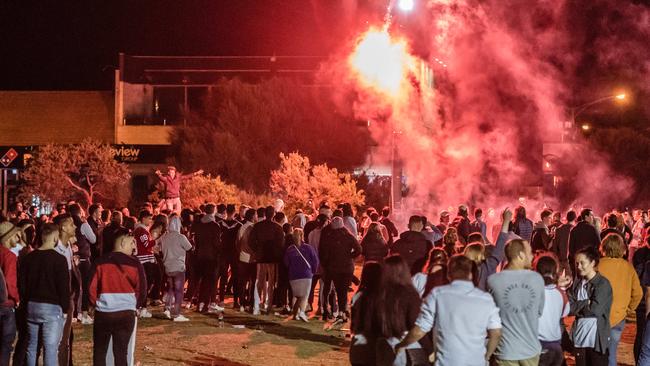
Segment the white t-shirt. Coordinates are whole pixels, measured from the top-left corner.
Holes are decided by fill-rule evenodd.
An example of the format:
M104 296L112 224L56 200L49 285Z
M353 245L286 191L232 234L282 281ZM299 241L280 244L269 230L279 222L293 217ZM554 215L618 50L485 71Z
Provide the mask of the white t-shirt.
M593 317L591 318L577 318L573 324L572 333L575 348L576 347L583 348L594 348L597 335L597 318ZM588 281L582 280L580 288L578 293L577 300L580 301L588 300L588 294L585 287Z
M538 330L539 334L539 340L547 342L552 342L561 340L562 334L562 330L560 324L561 319L567 316L570 310L570 305L556 285L547 285L545 288L545 300L543 312L539 320L539 326Z

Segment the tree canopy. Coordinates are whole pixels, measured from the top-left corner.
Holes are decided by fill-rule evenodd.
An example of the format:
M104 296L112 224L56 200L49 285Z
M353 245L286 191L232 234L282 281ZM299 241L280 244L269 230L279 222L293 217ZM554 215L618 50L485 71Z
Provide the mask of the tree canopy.
M203 169L208 173L221 176L227 181L247 190L263 191L268 188L270 172L278 166L277 156L281 152L295 151L307 156L315 163L326 163L343 171L349 170L363 163L366 155L369 137L366 129L360 128L353 118L338 110L331 97L329 88L303 85L294 80L275 78L256 84L248 84L238 80L223 80L207 94L202 112L191 115L186 126L179 126L172 133L172 146L179 166L186 170Z

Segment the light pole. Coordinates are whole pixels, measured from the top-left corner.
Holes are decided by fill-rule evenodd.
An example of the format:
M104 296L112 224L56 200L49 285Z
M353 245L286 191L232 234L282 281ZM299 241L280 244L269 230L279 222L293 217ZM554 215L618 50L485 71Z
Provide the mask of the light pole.
M599 104L603 102L611 100L620 101L624 101L627 96L625 93L618 93L620 94L615 94L599 98L594 100L575 107L570 108L571 116L572 128L576 128L576 119L579 115L590 107L594 105ZM582 129L586 131L590 129L589 125L586 124L582 126ZM562 136L564 139L564 134Z

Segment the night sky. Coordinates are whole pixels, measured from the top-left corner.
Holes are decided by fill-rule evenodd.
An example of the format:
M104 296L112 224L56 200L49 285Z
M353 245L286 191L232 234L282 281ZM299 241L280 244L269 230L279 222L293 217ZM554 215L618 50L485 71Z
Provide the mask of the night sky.
M0 64L3 71L0 81L0 90L111 89L113 84L113 70L117 65L119 52L146 55L276 55L327 55L344 36L345 23L341 18L343 1L290 0L183 1L120 0L114 1L61 2L57 1L1 1L0 8Z

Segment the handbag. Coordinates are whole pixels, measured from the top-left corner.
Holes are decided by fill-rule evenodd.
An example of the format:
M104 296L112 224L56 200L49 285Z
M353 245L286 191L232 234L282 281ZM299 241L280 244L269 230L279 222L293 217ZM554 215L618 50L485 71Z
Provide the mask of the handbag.
M292 245L296 250L300 256L304 261L307 265L310 270L312 270L312 268L308 261L306 259L300 251L298 247L296 245Z

